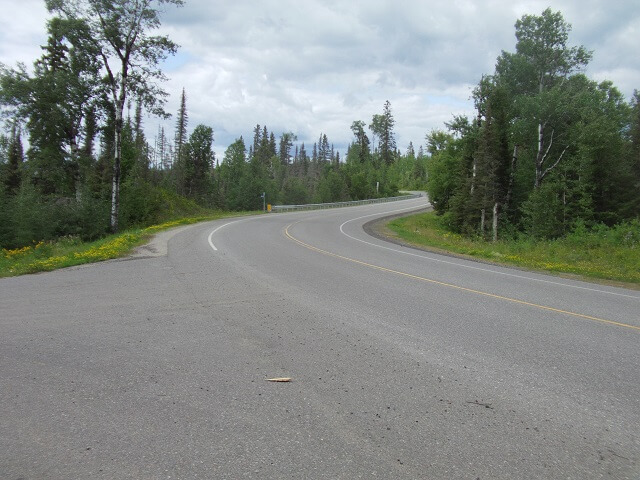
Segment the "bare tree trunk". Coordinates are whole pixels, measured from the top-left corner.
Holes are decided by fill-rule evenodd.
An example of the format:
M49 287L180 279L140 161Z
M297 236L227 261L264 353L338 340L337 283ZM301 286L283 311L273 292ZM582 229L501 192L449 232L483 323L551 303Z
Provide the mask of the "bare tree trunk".
M544 154L543 150L544 144L544 127L541 122L538 125L538 148L536 156L536 163L534 188L538 189L542 180L542 167L544 160Z
M74 182L75 194L76 202L80 203L82 199L82 191L80 183L80 167L79 156L80 149L77 143L77 138L75 134L71 134L70 139L71 155L72 163L76 168L74 175Z
M481 210L481 214L480 231L482 236L484 237L485 225L485 216L486 218L485 210L483 207Z
M566 146L557 158L554 163L545 168L545 163L548 164L547 160L553 144L555 131L553 129L552 131L545 150L545 125L540 123L538 126L538 150L536 156L536 166L534 188L539 188L544 177L549 173L559 164L569 147L568 145Z
M508 210L513 192L513 188L515 179L515 172L517 164L518 156L518 145L515 145L512 158L511 163L508 186L504 206L504 210L508 212Z
M475 156L473 160L472 173L472 181L470 189L470 194L473 195L475 187L475 181L477 173L477 166Z
M496 242L498 237L498 212L499 206L498 202L494 202L493 213L492 232L492 236L493 242Z
M115 151L113 168L112 191L111 213L110 222L111 230L114 234L118 232L119 200L119 194L121 170L121 154L122 150L121 145L122 123L122 110L119 108L116 109L115 128L115 140L114 147Z

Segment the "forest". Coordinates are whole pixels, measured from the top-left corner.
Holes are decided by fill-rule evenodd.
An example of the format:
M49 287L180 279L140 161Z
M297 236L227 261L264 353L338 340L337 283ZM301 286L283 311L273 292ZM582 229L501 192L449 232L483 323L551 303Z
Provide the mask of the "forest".
M145 139L143 120L145 112L168 118L164 108L167 93L160 88L165 77L159 67L163 59L175 52L177 47L168 37L150 35L160 24L160 9L151 2L62 2L47 2L53 17L47 24L48 40L30 73L24 64L13 68L2 66L0 73L0 103L7 128L0 138L0 247L15 248L35 242L73 235L89 241L119 230L161 222L177 215L215 209L237 211L263 209L263 193L271 204L321 203L396 195L399 187L420 187L424 186L426 157L411 146L403 156L396 147L390 102L385 103L382 113L374 115L370 126L359 120L350 125L355 139L342 159L325 134L319 133L318 141L309 146L298 142L295 133L269 131L267 126L255 125L253 139L237 138L220 159L213 154L214 132L212 126L198 125L189 130L187 92L183 91L173 133L161 129L154 140ZM181 5L179 0L160 2Z
M503 51L496 61L495 72L483 76L472 94L477 114L475 118L455 117L443 129L427 134L427 190L437 213L443 215L449 228L459 233L495 241L499 238L513 238L523 234L534 238L547 239L559 238L576 229L592 228L599 225L610 226L639 219L640 212L640 95L636 89L629 104L610 81L594 82L583 73L593 54L583 46L569 46L570 26L560 13L547 9L540 16L525 15L515 23L516 52Z
M143 124L146 112L166 118L161 62L178 48L169 38L151 34L160 24L160 10L151 2L46 1L52 16L47 25L48 40L31 71L23 64L12 67L0 65L0 104L6 127L0 141L0 248L12 248L66 236L90 240L124 229L161 222L181 214L214 209L235 211L262 210L262 193L271 204L319 203L397 195L399 189L426 189L436 211L453 231L495 240L524 234L539 238L558 238L575 229L637 221L640 210L640 94L627 101L611 82L595 83L583 74L593 52L569 45L570 26L560 13L547 9L540 16L526 15L516 22L516 52L503 51L492 74L483 74L472 95L477 113L474 118L456 116L440 130L426 134L424 147L410 144L403 154L396 144L391 104L388 100L369 122L354 120L350 126L352 141L343 159L323 132L311 146L298 142L295 132L274 132L256 123L251 140L238 137L218 159L213 152L214 128L202 124L189 128L188 93L183 89L172 133L160 129L155 139L146 139ZM182 0L167 0L162 2L181 6Z

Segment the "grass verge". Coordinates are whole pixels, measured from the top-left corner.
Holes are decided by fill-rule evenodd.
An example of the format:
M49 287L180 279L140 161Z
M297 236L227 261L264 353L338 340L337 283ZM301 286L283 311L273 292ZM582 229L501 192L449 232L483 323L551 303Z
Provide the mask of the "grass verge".
M122 233L111 235L93 242L82 242L78 237L65 237L49 242L35 242L31 245L11 250L1 249L0 254L0 278L54 270L77 265L102 261L121 257L130 253L134 248L147 242L151 236L157 233L177 226L235 216L251 214L256 212L239 213L235 212L219 212L209 215L176 219L160 224L138 229L132 229Z
M536 240L525 238L516 240L492 242L464 237L448 230L443 218L430 212L392 220L386 226L400 238L410 244L478 258L488 261L558 274L566 274L618 284L636 289L640 289L640 222L635 221L628 224L610 228L600 226L590 231L582 227L577 229L565 238L554 240Z

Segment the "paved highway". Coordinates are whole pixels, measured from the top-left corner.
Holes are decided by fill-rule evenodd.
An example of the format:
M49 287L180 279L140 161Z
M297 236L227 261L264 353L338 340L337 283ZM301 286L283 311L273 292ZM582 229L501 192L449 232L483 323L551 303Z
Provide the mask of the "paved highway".
M362 225L382 216L425 207L424 198L385 204L214 221L163 234L153 245L131 258L43 274L0 280L0 479L136 478L293 478L556 479L640 479L640 293L472 262L403 247L368 236ZM266 378L291 377L288 383L266 382Z

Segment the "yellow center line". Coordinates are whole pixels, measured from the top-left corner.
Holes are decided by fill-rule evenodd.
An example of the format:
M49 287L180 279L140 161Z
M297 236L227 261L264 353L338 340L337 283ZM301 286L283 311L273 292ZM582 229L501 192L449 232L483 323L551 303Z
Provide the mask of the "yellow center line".
M636 326L592 316L559 309L513 298L494 294L431 279L391 269L362 261L327 251L306 243L290 235L289 228L295 224L293 223L287 226L284 231L287 238L308 249L319 253L377 270L417 280L484 296L540 309L554 312L616 326L640 331L640 326Z

